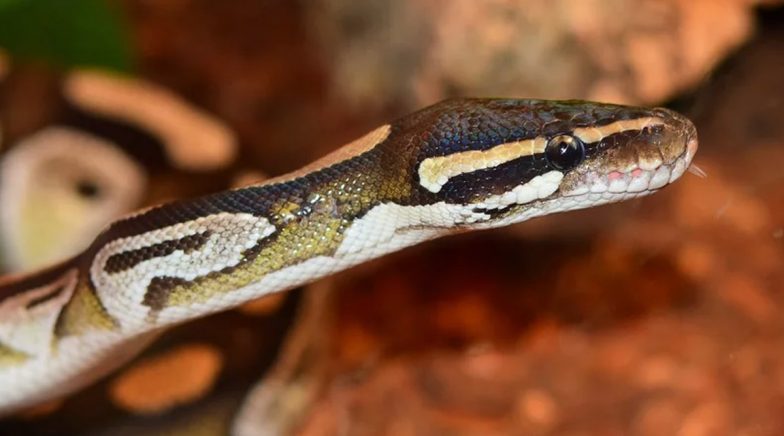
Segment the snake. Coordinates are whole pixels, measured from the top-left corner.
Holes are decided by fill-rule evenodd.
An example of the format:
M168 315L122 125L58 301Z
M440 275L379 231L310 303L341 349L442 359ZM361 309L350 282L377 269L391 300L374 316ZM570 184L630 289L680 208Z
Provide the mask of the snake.
M208 172L213 173L232 162L237 146L235 135L221 120L162 86L135 77L93 69L76 69L58 72L24 65L9 71L5 79L0 70L0 98L3 108L0 112L0 213L0 268L9 271L28 270L56 262L85 248L107 223L149 201L148 180L156 179L161 186L161 174L171 175L182 170L191 181ZM24 103L27 77L41 77L41 98L47 104L33 105L21 117L6 109Z
M0 414L6 414L80 390L128 361L168 328L273 293L285 291L414 244L455 233L501 227L542 216L640 197L656 192L679 178L688 168L698 148L696 128L686 117L670 110L571 100L458 98L442 101L379 127L299 170L253 185L159 205L133 213L108 225L83 252L58 264L33 273L0 278Z

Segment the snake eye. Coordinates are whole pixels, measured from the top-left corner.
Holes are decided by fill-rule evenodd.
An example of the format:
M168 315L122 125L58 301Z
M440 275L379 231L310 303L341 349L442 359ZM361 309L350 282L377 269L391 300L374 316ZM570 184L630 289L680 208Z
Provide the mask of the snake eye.
M545 148L545 155L548 162L551 166L559 170L568 170L574 168L584 160L585 156L585 147L582 141L575 137L567 135L558 135L549 140Z

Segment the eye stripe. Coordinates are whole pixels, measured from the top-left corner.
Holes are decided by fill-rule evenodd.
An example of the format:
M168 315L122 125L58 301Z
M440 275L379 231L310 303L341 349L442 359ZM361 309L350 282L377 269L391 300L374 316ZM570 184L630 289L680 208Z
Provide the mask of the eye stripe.
M583 127L574 129L572 135L578 138L587 144L597 142L611 135L623 132L635 130L641 130L645 128L665 124L663 119L656 117L643 117L634 119L616 121L612 123L600 126Z
M541 136L536 138L500 144L487 150L473 150L424 159L418 168L419 180L421 186L434 193L438 193L450 179L459 175L495 167L522 157L543 153L547 143L547 137ZM594 143L614 134L629 131L641 130L648 127L663 125L665 121L657 117L641 117L634 119L617 121L601 126L582 127L574 129L571 134L587 144Z
M418 172L421 185L433 193L439 192L449 179L462 174L495 167L505 163L522 157L535 155L544 152L547 140L543 137L500 144L487 150L473 150L425 159L419 166Z

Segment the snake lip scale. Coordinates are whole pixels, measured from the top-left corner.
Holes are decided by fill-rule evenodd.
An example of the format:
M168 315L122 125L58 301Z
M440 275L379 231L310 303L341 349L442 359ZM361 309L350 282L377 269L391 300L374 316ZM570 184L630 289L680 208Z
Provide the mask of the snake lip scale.
M309 166L264 183L153 207L113 222L83 253L52 268L24 276L0 279L0 415L73 392L91 383L133 357L164 329L275 292L280 292L417 243L458 231L498 227L553 213L597 206L653 193L679 178L687 169L697 149L697 133L691 121L673 111L589 102L509 99L453 99L433 105L378 128Z

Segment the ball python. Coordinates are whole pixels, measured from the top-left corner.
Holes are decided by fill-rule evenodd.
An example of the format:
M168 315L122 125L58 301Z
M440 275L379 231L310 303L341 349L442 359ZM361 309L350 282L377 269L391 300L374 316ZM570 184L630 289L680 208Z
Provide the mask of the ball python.
M304 168L259 184L152 207L113 222L82 253L53 267L27 275L0 279L0 413L5 414L79 389L126 362L167 327L235 306L267 294L283 291L397 250L446 234L504 226L540 216L634 198L655 192L682 176L690 164L698 145L695 126L683 116L664 108L642 108L589 102L506 99L455 99L442 102L380 127Z
M180 171L191 180L206 172L214 173L228 165L236 153L237 145L233 132L221 121L161 86L135 78L97 70L77 69L65 72L22 63L0 78L0 195L0 270L17 271L37 268L67 257L85 248L106 224L149 200L148 179L162 184L160 175ZM5 110L23 104L24 110ZM32 94L36 102L28 102Z

